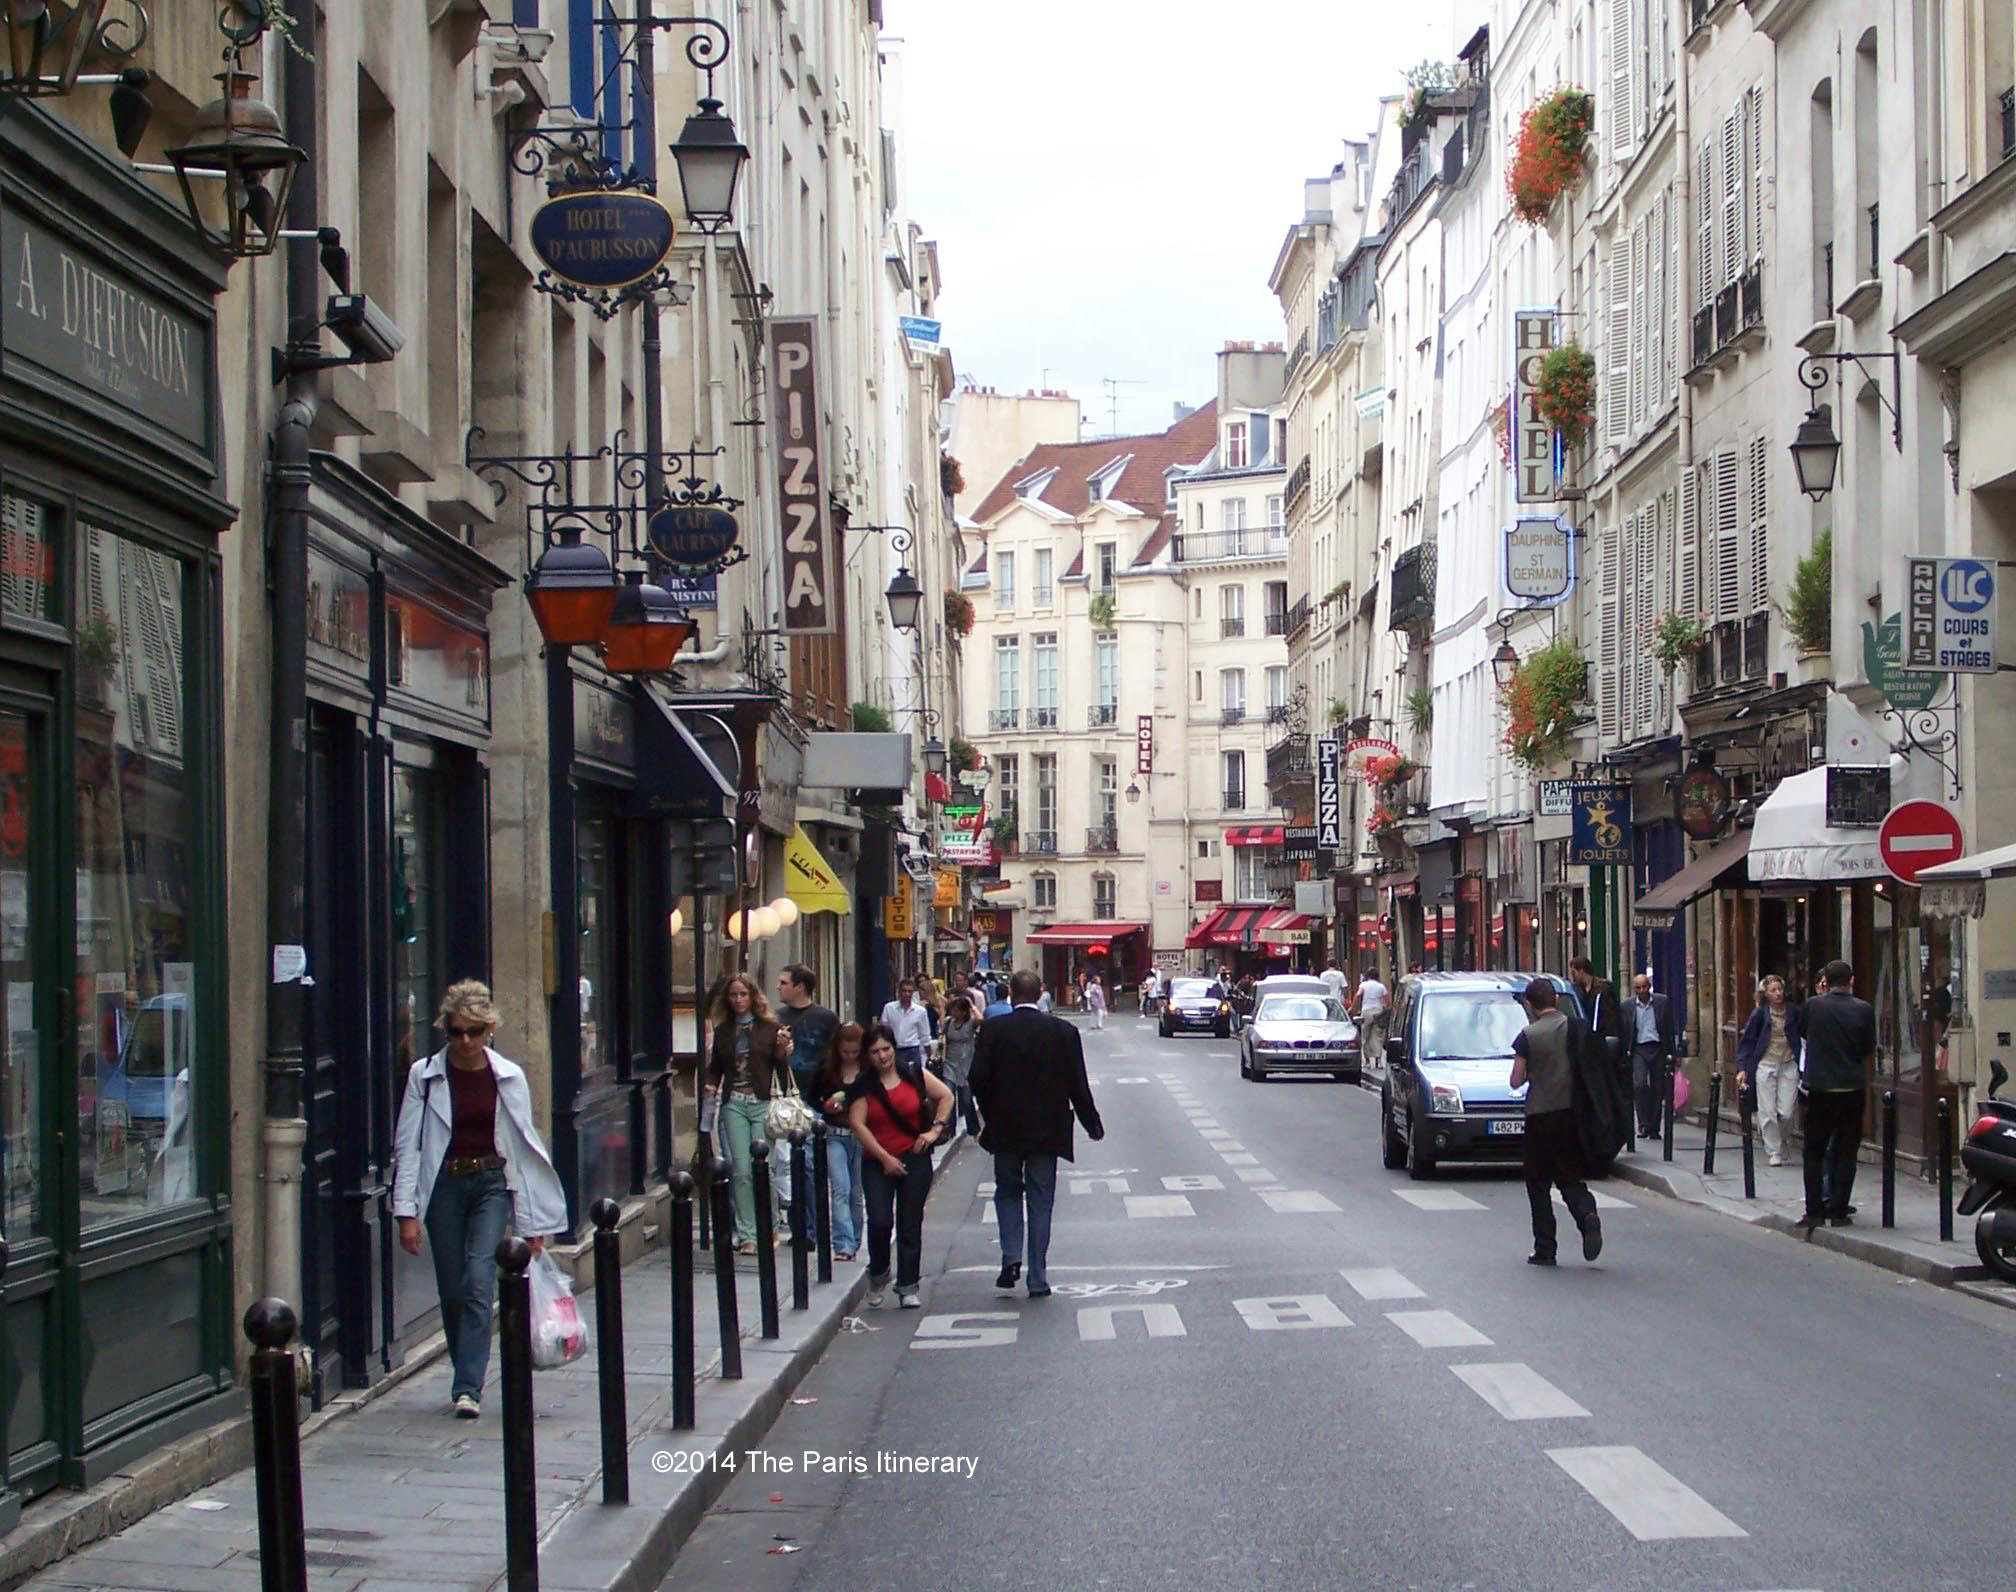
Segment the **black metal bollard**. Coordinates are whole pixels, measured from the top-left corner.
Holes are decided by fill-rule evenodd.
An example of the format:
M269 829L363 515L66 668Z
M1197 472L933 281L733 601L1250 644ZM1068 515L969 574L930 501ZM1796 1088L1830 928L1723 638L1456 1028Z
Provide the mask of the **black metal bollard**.
M781 1337L775 1245L774 1214L769 1163L770 1145L766 1140L756 1140L751 1147L757 1238L757 1258L761 1339L774 1340Z
M1717 1142L1722 1088L1721 1074L1719 1069L1710 1077L1707 1111L1703 1171L1704 1175L1713 1175Z
M1754 1093L1750 1090L1739 1089L1739 1112L1744 1185L1744 1198L1756 1199L1753 1123Z
M1954 1151L1951 1101L1943 1097L1937 1102L1938 1170L1940 1208L1940 1240L1949 1243L1953 1238L1953 1159Z
M831 1233L831 1204L830 1165L827 1152L828 1127L822 1118L814 1123L813 1135L815 1208L817 1255L817 1280L823 1284L833 1281L833 1251Z
M1882 1099L1881 1150L1881 1226L1886 1229L1895 1228L1895 1182L1898 1129L1898 1106L1896 1090L1884 1090Z
M295 1312L279 1298L262 1298L247 1308L242 1329L255 1348L250 1361L250 1390L256 1480L262 1592L305 1592L307 1581L295 1362L291 1345L297 1326Z
M789 1136L793 1170L793 1197L790 1208L793 1303L793 1310L809 1310L810 1265L807 1200L807 1168L805 1157L808 1135L802 1130L793 1130Z
M1674 1131L1675 1127L1674 1090L1676 1067L1675 1059L1669 1055L1665 1060L1663 1068L1663 1083L1659 1105L1663 1127L1663 1139L1662 1160L1669 1163L1674 1160Z
M533 1414L530 1287L528 1269L532 1259L532 1248L523 1238L508 1235L497 1247L503 1438L504 1496L508 1592L538 1592L538 1525Z
M726 1161L715 1165L712 1192L712 1209L714 1232L714 1266L720 1334L721 1366L719 1374L723 1380L742 1378L742 1369L738 1287L735 1273L732 1206L732 1168Z
M712 1224L713 1189L715 1177L715 1161L709 1139L703 1135L696 1156L692 1174L698 1186L698 1246L703 1249L711 1249L713 1241Z
M594 1251L597 1355L604 1503L627 1503L629 1499L627 1421L621 1293L620 1235L617 1230L622 1208L614 1199L597 1199L590 1211L595 1228Z
M674 1171L668 1180L672 1201L671 1211L670 1260L672 1327L672 1365L675 1429L692 1430L697 1423L695 1393L694 1243L694 1179L683 1169Z

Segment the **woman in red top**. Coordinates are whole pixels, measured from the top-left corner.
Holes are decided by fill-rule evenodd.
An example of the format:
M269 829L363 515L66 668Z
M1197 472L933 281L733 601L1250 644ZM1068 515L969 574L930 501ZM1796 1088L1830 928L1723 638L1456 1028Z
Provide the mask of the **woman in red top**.
M869 1255L869 1305L881 1306L889 1280L892 1230L896 1246L896 1290L900 1308L918 1308L923 1213L932 1178L931 1149L945 1137L952 1115L953 1093L942 1080L920 1068L906 1069L898 1065L895 1035L889 1025L877 1023L867 1031L866 1068L852 1087L848 1120L864 1150L863 1187L867 1208Z

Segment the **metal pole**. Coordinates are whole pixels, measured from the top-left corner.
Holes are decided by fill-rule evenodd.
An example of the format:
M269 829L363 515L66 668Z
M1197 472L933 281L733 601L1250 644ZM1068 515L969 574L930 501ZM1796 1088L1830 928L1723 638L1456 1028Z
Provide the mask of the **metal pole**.
M720 1329L721 1380L739 1379L742 1375L738 1285L735 1272L732 1203L732 1168L725 1160L714 1165L712 1193L714 1236L714 1268Z
M1756 1198L1753 1127L1753 1108L1754 1096L1751 1090L1739 1090L1739 1108L1744 1187L1744 1196L1747 1200Z
M268 1297L255 1301L245 1312L242 1329L255 1348L250 1360L250 1397L253 1432L262 1592L306 1592L307 1583L295 1361L290 1345L297 1327L294 1311L281 1299Z
M497 1247L503 1425L504 1496L508 1592L537 1592L539 1582L535 1444L533 1418L530 1289L528 1270L533 1255L530 1246L522 1237L508 1236Z
M756 1242L761 1330L760 1335L765 1341L781 1337L774 1226L774 1213L769 1162L770 1144L760 1139L751 1144L751 1152L757 1237Z
M1940 1240L1949 1243L1953 1238L1953 1156L1954 1150L1951 1100L1943 1096L1937 1101L1938 1174L1940 1209Z
M1895 1227L1895 1182L1898 1129L1898 1104L1897 1093L1894 1088L1884 1090L1882 1098L1881 1150L1881 1226L1887 1229Z
M697 1424L695 1397L694 1228L695 1181L689 1173L682 1169L674 1171L668 1181L672 1200L671 1213L670 1271L672 1294L672 1367L675 1429L690 1430Z
M790 1207L792 1263L793 1310L809 1310L810 1265L807 1200L807 1169L804 1156L809 1136L802 1130L794 1129L789 1136L793 1173L793 1196Z
M1663 1080L1658 1103L1663 1130L1662 1160L1671 1163L1674 1159L1674 1100L1675 1058L1669 1054L1664 1059L1662 1070Z
M699 1189L697 1204L698 1216L698 1232L697 1241L700 1248L710 1248L713 1240L712 1208L715 1167L711 1134L702 1134L700 1138L695 1157L695 1179Z
M831 1234L831 1204L830 1167L827 1148L829 1142L827 1125L822 1118L814 1121L813 1138L815 1165L813 1169L817 1252L817 1280L823 1284L833 1281L833 1250Z
M1703 1175L1713 1175L1715 1158L1722 1087L1721 1073L1719 1069L1710 1077L1703 1168Z
M595 1278L598 1378L604 1503L629 1502L627 1422L621 1294L620 1204L606 1196L596 1201L590 1213L596 1230L593 1243Z

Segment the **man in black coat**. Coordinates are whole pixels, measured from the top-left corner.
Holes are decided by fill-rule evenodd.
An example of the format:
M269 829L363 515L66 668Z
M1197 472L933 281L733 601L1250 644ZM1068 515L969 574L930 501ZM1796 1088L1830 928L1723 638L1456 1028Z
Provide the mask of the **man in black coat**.
M1632 1111L1632 1057L1623 1037L1622 1003L1611 982L1598 976L1592 961L1586 954L1571 958L1569 975L1592 1048L1591 1064L1614 1086L1606 1115L1623 1127L1619 1142L1627 1135ZM1592 1166L1591 1176L1603 1175Z
M1663 1100L1667 1064L1678 1056L1678 1028L1668 996L1653 993L1650 977L1642 973L1633 977L1633 998L1622 1006L1623 1027L1632 1058L1637 1097L1638 1135L1649 1140L1662 1136L1664 1111L1670 1108L1670 1100Z
M1079 1031L1073 1023L1038 1010L1042 981L1033 970L1019 970L1010 978L1011 1013L983 1023L968 1080L983 1121L980 1143L994 1157L996 1212L1004 1264L996 1280L996 1291L1010 1296L1023 1272L1026 1216L1027 1291L1031 1300L1051 1295L1045 1272L1059 1159L1074 1158L1073 1114L1095 1142L1105 1134L1089 1085Z
M1862 1129L1869 1064L1876 1050L1877 1032L1873 1007L1852 994L1852 967L1838 958L1822 969L1818 993L1802 1010L1804 1054L1800 1091L1805 1105L1803 1159L1806 1205L1798 1226L1809 1231L1824 1221L1838 1227L1852 1225L1849 1206Z

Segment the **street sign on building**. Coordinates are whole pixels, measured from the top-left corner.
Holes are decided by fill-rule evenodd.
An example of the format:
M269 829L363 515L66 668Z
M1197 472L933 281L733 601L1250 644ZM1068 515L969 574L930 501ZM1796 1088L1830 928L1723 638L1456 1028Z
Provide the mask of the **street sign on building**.
M836 563L830 531L828 500L823 478L822 423L816 368L819 323L810 316L772 320L770 412L777 438L777 479L781 550L782 605L779 625L785 635L832 634L837 628L833 595Z
M1315 860L1319 849L1319 826L1286 826L1283 831L1282 860L1288 862Z
M1575 581L1575 533L1566 519L1552 516L1522 516L1513 520L1502 532L1502 572L1507 594L1522 604L1541 607L1558 605L1572 593Z
M1878 834L1879 853L1887 870L1903 884L1914 884L1921 870L1956 860L1965 853L1958 816L1937 802L1915 799L1899 803L1884 820Z
M1577 781L1573 784L1571 802L1572 827L1568 859L1572 864L1625 865L1631 861L1631 792L1628 786L1602 782Z
M1316 786L1317 846L1319 852L1336 853L1344 846L1341 810L1341 744L1332 736L1317 741Z
M1362 783L1370 779L1369 765L1377 761L1400 756L1400 748L1391 740L1373 737L1352 739L1341 747L1341 770L1343 778Z
M1906 604L1904 618L1904 665L1946 673L1995 673L1997 666L1997 612L1996 567L1992 562L1969 558L1908 557L1906 562Z
M1862 627L1865 674L1893 708L1907 712L1928 708L1946 684L1944 676L1929 670L1916 670L1903 667L1903 630L1901 614L1892 614L1879 624L1864 620Z
M913 891L908 881L899 882L896 892L884 899L884 929L886 938L893 940L905 940L914 936Z
M1136 773L1152 774L1154 763L1154 735L1152 715L1142 714L1137 717L1137 756Z
M1548 817L1569 817L1573 811L1573 781L1565 779L1549 779L1539 781L1537 815Z
M1540 365L1555 345L1558 311L1552 308L1515 310L1513 316L1514 357L1513 384L1507 419L1510 429L1515 501L1523 504L1553 501L1558 494L1555 427L1538 411L1537 398Z

